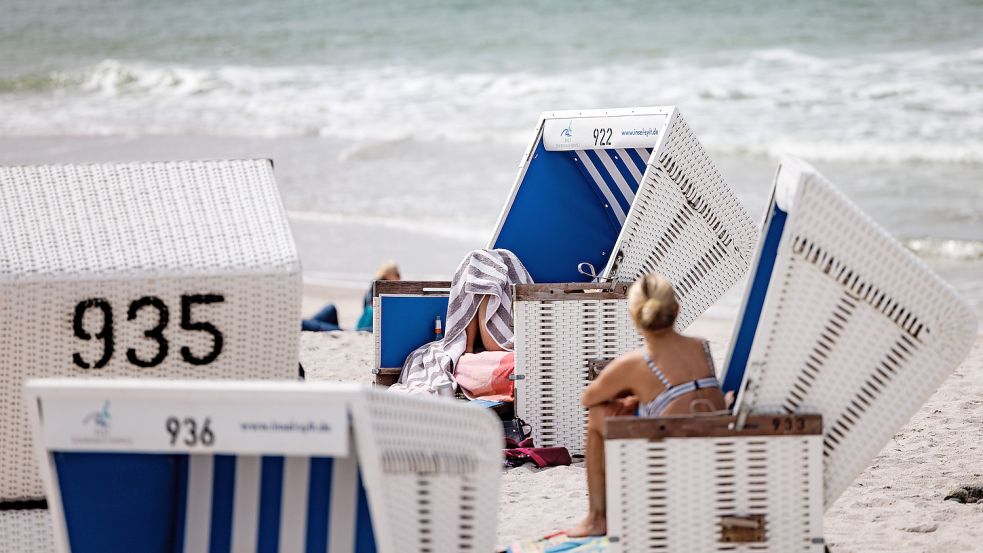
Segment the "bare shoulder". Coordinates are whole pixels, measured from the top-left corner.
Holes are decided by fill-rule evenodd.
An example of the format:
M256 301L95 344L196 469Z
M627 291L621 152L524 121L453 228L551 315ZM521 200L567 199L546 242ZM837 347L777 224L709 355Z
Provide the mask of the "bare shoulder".
M702 348L705 344L709 344L709 341L702 337L688 336L681 336L686 342L688 346L698 347Z
M636 350L626 353L616 358L607 365L604 370L606 372L615 373L626 372L635 370L639 367L645 365L645 361L641 350Z

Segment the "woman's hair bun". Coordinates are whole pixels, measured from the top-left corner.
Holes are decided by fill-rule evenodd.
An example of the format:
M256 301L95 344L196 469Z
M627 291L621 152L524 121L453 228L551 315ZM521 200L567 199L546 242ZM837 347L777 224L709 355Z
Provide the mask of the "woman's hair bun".
M654 322L659 313L658 313L661 303L658 299L650 298L643 303L639 318L642 326L647 327L651 326Z
M678 310L678 303L675 298L671 282L657 274L651 274L640 277L628 290L628 304L629 310L636 324L641 330L656 331L671 327L675 320Z

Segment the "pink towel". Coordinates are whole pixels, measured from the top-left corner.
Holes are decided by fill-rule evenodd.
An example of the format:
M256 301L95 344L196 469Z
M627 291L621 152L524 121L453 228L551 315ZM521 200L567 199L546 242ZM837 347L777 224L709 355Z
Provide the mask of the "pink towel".
M456 365L454 376L457 383L462 389L466 396L471 399L479 398L497 401L506 401L510 402L514 400L514 383L509 378L514 370L514 353L505 351L487 351L475 354L462 354Z

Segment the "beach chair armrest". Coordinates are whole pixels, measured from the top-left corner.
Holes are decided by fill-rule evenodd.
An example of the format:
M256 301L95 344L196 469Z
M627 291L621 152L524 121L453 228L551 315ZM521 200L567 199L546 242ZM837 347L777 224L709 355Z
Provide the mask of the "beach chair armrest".
M624 299L628 287L627 283L616 282L612 283L572 283L522 284L514 285L513 301L545 301L571 299L569 295L578 294L583 295L585 299L594 299L598 300L611 299Z
M737 428L737 417L732 415L708 414L659 417L611 417L606 420L604 435L606 439L642 439L652 441L659 441L669 438L712 437L809 435L822 434L822 416L815 414L776 415L760 414L748 416L742 429Z
M374 296L377 297L381 295L437 295L448 294L451 286L451 281L391 281L381 280L375 282L374 291Z

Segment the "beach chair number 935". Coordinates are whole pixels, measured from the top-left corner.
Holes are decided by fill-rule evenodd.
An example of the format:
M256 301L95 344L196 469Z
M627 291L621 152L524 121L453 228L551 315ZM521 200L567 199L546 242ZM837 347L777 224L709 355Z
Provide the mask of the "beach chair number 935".
M103 355L97 360L86 360L80 352L73 353L74 364L83 369L98 369L108 365L115 351L113 309L108 300L100 298L91 298L79 302L74 309L73 327L75 336L82 340L89 341L94 339L103 341ZM169 343L164 334L170 318L170 311L164 301L155 296L144 296L130 303L127 313L127 321L133 321L142 310L155 310L157 315L156 323L153 327L145 330L143 334L147 339L155 341L157 345L156 353L150 358L141 357L133 347L126 349L126 358L130 364L143 368L154 367L164 362L169 352ZM213 342L211 350L203 355L195 355L188 346L182 346L179 351L182 359L192 365L206 365L215 361L220 355L223 345L223 334L212 322L194 320L192 310L195 305L219 303L224 302L224 296L215 294L181 295L180 327L185 331L202 332L211 335ZM92 334L84 325L85 314L90 310L100 311L102 316L102 327Z

